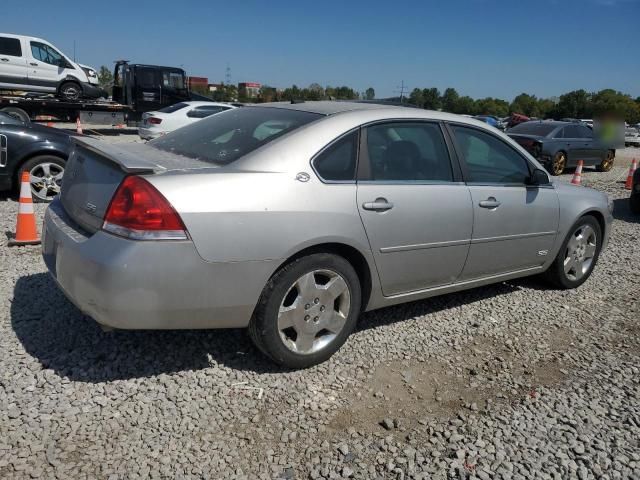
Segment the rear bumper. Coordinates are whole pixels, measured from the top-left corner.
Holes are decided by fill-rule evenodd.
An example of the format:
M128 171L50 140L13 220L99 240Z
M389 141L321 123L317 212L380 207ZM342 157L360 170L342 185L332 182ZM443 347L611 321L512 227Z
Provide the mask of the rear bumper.
M81 311L101 324L118 329L174 329L246 327L265 283L277 265L276 261L256 262L212 263L204 261L198 254L192 241L132 241L100 231L90 235L76 228L64 211L60 202L57 198L47 209L44 220L42 250L44 260L50 272L63 292Z
M160 131L160 130L143 127L139 127L138 129L138 133L141 139L145 140L149 140L157 138L161 136L167 132Z

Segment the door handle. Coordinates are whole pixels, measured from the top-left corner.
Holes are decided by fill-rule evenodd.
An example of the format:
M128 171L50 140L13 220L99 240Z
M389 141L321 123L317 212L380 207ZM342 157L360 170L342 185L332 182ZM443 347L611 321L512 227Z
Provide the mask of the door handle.
M494 197L490 197L487 199L479 202L479 206L483 208L494 209L500 206L501 202L497 201Z
M8 62L10 60L6 58L1 58L0 60L4 62Z
M33 66L38 66L38 63L34 62L30 62L30 65Z
M391 209L394 205L393 203L389 202L384 198L378 198L373 202L367 202L363 203L362 207L366 210L370 210L378 212L383 212Z

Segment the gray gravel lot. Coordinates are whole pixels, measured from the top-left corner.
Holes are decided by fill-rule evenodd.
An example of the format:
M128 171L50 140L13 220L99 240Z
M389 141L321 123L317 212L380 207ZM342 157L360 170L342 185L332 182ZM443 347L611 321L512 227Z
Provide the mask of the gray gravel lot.
M630 215L623 184L630 158L640 152L627 149L619 154L618 166L606 175L586 169L582 181L615 197L615 220L611 240L590 280L576 291L553 291L534 279L509 282L364 314L357 332L329 362L302 372L280 371L253 349L244 331L119 332L105 333L64 298L47 274L38 247L8 249L3 236L0 246L0 478L232 478L489 479L640 479L640 248L640 217ZM14 199L0 196L0 230L13 232L17 205ZM105 141L131 141L136 136L120 134Z

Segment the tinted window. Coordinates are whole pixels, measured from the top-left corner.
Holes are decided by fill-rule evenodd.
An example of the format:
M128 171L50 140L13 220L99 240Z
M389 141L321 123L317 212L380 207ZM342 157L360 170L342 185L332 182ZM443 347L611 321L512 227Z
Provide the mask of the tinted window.
M3 37L0 37L0 54L5 55L18 57L22 57L21 45L19 39Z
M232 110L222 115L214 115L168 134L148 143L151 147L219 165L226 165L283 135L323 116L319 114L271 107L247 107Z
M564 133L563 138L584 138L584 133L580 125L569 125L564 128Z
M579 126L580 138L593 138L593 133L591 129L585 126L581 125Z
M440 127L436 124L428 123L388 123L367 128L367 142L371 171L371 180L391 181L395 180L408 181L452 181L453 177L448 153Z
M513 128L509 129L509 133L521 134L530 135L541 136L545 136L552 132L555 129L557 125L547 123L535 122L526 122L515 126Z
M172 113L179 110L189 106L188 104L184 103L179 103L172 105L158 110L158 112L167 113Z
M184 74L177 72L163 72L163 86L168 88L183 89L185 84L184 79Z
M39 42L31 42L31 51L34 58L39 60L45 63L58 66L63 58L61 54L54 49L49 46Z
M138 68L136 71L136 79L139 86L143 88L159 88L159 73L156 69L142 68Z
M332 144L313 160L313 165L317 173L322 179L332 181L347 181L355 179L358 135L356 131L349 134Z
M468 182L489 183L512 183L523 184L527 182L530 176L528 165L525 159L502 141L494 136L474 129L458 126L452 126L459 147L466 163L468 171Z
M205 118L209 116L220 112L229 109L224 107L218 106L203 106L201 107L197 107L187 113L187 116L193 118Z

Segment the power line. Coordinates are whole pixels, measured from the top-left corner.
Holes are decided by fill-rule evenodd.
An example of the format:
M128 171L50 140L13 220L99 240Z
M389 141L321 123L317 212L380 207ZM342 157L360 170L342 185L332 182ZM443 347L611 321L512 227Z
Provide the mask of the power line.
M405 92L406 91L408 91L408 89L404 83L403 79L401 82L401 85L396 87L396 88L400 90L394 90L394 93L399 93L400 95L400 101L402 104Z

